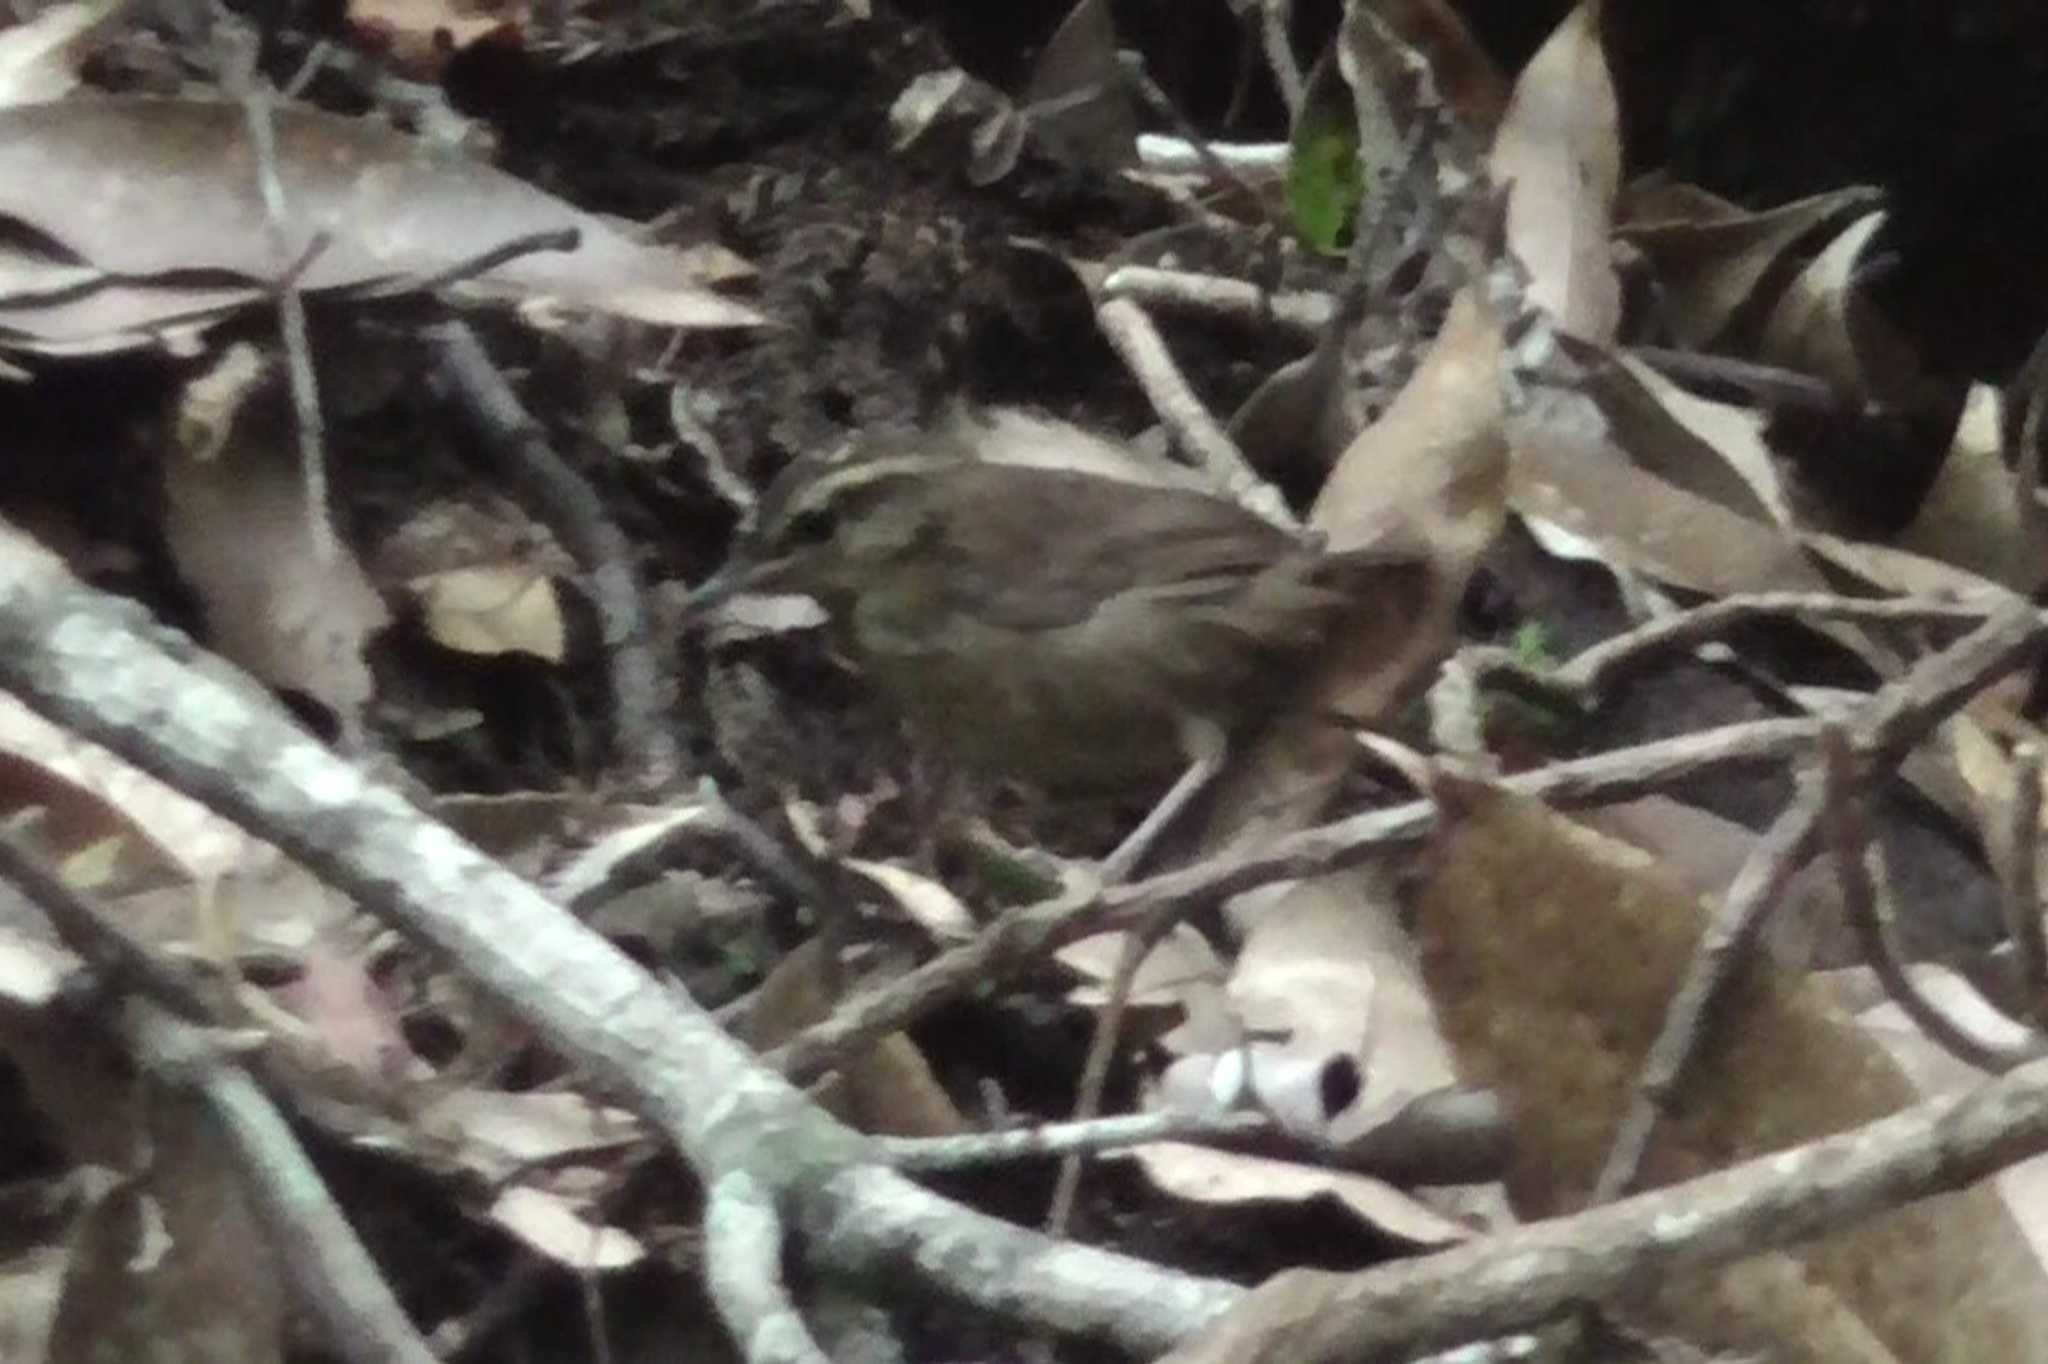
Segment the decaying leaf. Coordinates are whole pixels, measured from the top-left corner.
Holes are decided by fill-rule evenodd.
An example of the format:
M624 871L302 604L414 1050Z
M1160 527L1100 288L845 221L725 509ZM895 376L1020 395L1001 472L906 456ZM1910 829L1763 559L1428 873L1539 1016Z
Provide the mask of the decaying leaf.
M61 1299L51 1333L49 1364L88 1364L109 1359L144 1359L175 1364L275 1364L283 1359L286 1293L279 1262L247 1206L240 1172L206 1120L185 1103L151 1105L155 1153L147 1174L116 1188L86 1213L72 1240Z
M1514 1117L1516 1156L1509 1183L1521 1212L1538 1215L1575 1208L1591 1186L1644 1057L1699 941L1704 922L1699 901L1643 852L1601 837L1534 802L1490 787L1460 784L1418 906L1425 973L1466 1081L1496 1087ZM2041 1268L1997 1198L1975 1188L1891 1212L1799 1251L1796 1262L1756 1261L1733 1275L1675 1275L1657 1289L1658 1304L1701 1340L1815 1362L1873 1356L1836 1353L1828 1343L1864 1331L1906 1363L2033 1357L2048 1345L2048 1296L2040 1291ZM1912 1089L1881 1050L1813 990L1758 959L1734 991L1643 1167L1650 1184L1666 1183L1883 1116L1912 1100Z
M1661 317L1681 345L1714 348L1766 310L1802 262L1799 251L1817 237L1838 230L1848 216L1869 209L1882 199L1874 187L1856 186L1825 192L1759 212L1747 211L1691 186L1667 184L1631 188L1616 237L1644 252L1653 267L1661 295Z
M1376 0L1370 8L1394 33L1426 57L1437 87L1464 124L1484 136L1495 130L1508 104L1511 89L1491 57L1475 39L1456 8L1445 0Z
M1214 1027L1225 973L1220 958L1204 936L1189 924L1177 924L1155 945L1139 965L1125 998L1128 1009L1185 1011L1206 1031L1214 1046L1234 1044L1239 1034L1233 1026ZM1069 1001L1083 1007L1098 1008L1107 1000L1107 987L1114 976L1125 937L1122 933L1094 934L1059 948L1053 957L1082 980L1068 994Z
M0 344L50 352L106 351L148 344L168 330L207 325L268 296L270 283L301 264L294 283L309 293L383 296L463 282L467 292L553 300L677 327L748 327L764 320L753 309L707 290L679 256L634 241L609 224L486 164L444 152L372 123L285 104L273 113L286 216L282 257L262 201L245 111L234 102L142 97L108 97L0 110L0 219L13 225L0 256ZM574 234L572 249L532 250L501 260L508 248L549 238L559 247Z
M1590 367L1588 391L1607 418L1612 439L1636 465L1752 519L1790 526L1794 520L1790 499L1765 436L1768 416L1754 409L1703 399L1681 388L1626 354L1613 357L1613 364Z
M1794 535L1768 522L1743 515L1639 467L1614 445L1604 421L1566 397L1517 427L1510 503L1526 520L1558 526L1596 546L1607 564L1708 595L1760 590L1820 590L1825 582L1806 564Z
M314 699L332 711L345 733L353 735L375 686L362 652L369 637L389 624L389 612L359 565L344 548L317 529L326 509L311 506L289 434L291 417L279 384L256 390L227 420L230 431L198 452L205 457L175 451L165 462L165 541L181 575L200 598L211 644L219 652L271 685Z
M834 1079L819 1089L818 1100L852 1126L870 1133L909 1136L946 1136L965 1130L966 1123L937 1080L924 1056L907 1036L897 1032L880 1039L867 1053L844 1064ZM746 1023L745 1040L759 1051L769 1051L830 1014L844 983L828 961L825 942L813 937L779 961L760 988Z
M1138 121L1119 67L1116 32L1108 0L1079 0L1042 50L1025 93L1025 111L1032 134L1051 155L1068 164L1113 171L1134 161Z

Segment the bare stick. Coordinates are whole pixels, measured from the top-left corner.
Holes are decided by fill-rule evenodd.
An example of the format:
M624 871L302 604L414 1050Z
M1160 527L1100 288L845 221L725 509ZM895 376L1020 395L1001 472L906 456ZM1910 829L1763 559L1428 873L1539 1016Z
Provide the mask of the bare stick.
M1825 799L1821 783L1809 782L1753 849L1703 936L1695 960L1668 1009L1664 1025L1646 1057L1636 1096L1623 1118L1595 1186L1595 1199L1616 1198L1633 1184L1660 1113L1684 1079L1706 1036L1706 1021L1779 901L1788 882L1816 848ZM1881 689L1863 709L1857 724L1855 779L1859 785L1889 770L1913 744L1974 693L2024 660L2041 643L2043 622L2032 606L2017 600L1947 650L1922 661L1906 677Z
M2039 1045L2013 1047L1981 1039L1941 1009L1915 982L1898 953L1890 928L1890 910L1882 894L1879 852L1870 837L1856 785L1848 739L1840 724L1831 724L1823 731L1821 750L1823 761L1823 825L1842 893L1844 913L1864 955L1889 996L1930 1039L1965 1063L1999 1073L2043 1054Z
M2029 1015L2037 1028L2048 1026L2048 938L2044 930L2038 883L2040 836L2042 760L2038 746L2022 742L2012 753L2012 771L2015 787L2005 844L2007 859L2002 880L2004 917L2013 945L2021 998L2027 1001Z
M672 682L657 656L654 637L633 566L632 549L588 482L555 453L543 430L526 411L467 326L457 320L431 329L438 353L437 384L457 398L485 438L484 442L528 510L550 527L581 568L599 617L607 658L615 734L615 755L629 760L633 781L654 790L672 783L681 770L681 756L671 720Z
M1428 801L1414 801L1284 836L1251 851L1228 853L1124 886L1093 893L1076 892L1004 912L974 940L946 951L904 976L847 1000L830 1018L806 1031L767 1058L799 1079L810 1078L976 985L1024 971L1047 951L1083 936L1138 926L1158 904L1174 904L1183 911L1278 880L1317 876L1423 840L1435 821L1435 808ZM1770 720L1731 726L1561 763L1506 778L1508 788L1568 806L1627 800L1706 773L1766 765L1807 749L1819 731L1818 721Z

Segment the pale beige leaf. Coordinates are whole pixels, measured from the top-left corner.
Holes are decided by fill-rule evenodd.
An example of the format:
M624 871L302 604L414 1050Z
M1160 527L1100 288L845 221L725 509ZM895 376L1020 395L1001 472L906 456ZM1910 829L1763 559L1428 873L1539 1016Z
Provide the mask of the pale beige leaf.
M1135 1148L1122 1158L1135 1162L1159 1190L1189 1203L1224 1206L1266 1202L1297 1203L1330 1196L1364 1226L1400 1238L1416 1246L1440 1246L1469 1238L1469 1231L1381 1181L1365 1176L1176 1143L1154 1143Z
M1524 68L1495 138L1490 165L1495 182L1508 186L1507 244L1530 273L1529 300L1551 311L1562 329L1592 340L1612 339L1620 319L1620 293L1610 254L1609 237L1622 162L1619 108L1600 38L1599 0L1581 0Z
M1787 287L1765 325L1758 345L1758 358L1823 378L1839 392L1857 400L1901 405L1913 402L1928 386L1927 371L1908 340L1877 311L1856 275L1863 257L1887 216L1877 209L1850 223Z
M423 628L430 639L452 651L479 656L499 656L521 652L559 665L566 657L567 633L554 579L520 563L464 567L416 577L407 585L419 606Z
M958 897L939 881L896 864L849 857L841 865L865 878L889 895L906 916L930 933L940 944L962 942L974 937L978 927L977 922Z
M1638 360L1624 354L1617 357L1620 369L1637 382L1668 424L1645 423L1646 430L1621 423L1612 407L1607 408L1617 441L1637 464L1716 500L1742 514L1788 527L1795 523L1791 503L1766 436L1769 416L1755 409L1705 399L1686 391ZM1724 468L1734 473L1748 493L1747 498L1705 481L1691 482L1678 474L1689 465L1696 471Z
M494 33L524 24L528 6L509 0L347 0L346 24L379 46L386 59L410 74L432 78L445 66L449 56Z
M618 1228L596 1225L586 1220L569 1200L530 1186L518 1185L505 1190L493 1203L488 1214L491 1220L554 1262L579 1271L621 1270L638 1263L647 1256L645 1248L634 1236Z
M538 1162L561 1166L584 1154L595 1156L644 1131L633 1115L572 1092L526 1092L457 1088L434 1097L413 1116L422 1132L450 1144L459 1162L488 1183L497 1183Z
M1597 546L1607 562L1686 589L1711 595L1767 590L1822 590L1826 584L1805 562L1796 540L1776 526L1743 516L1641 469L1610 445L1604 432L1566 426L1532 426L1518 433L1510 503L1523 517L1557 524Z
M2047 546L2032 488L2003 460L1999 391L1987 384L1972 384L1947 454L1914 519L1895 541L1900 547L1961 567L2020 592L2030 592L2042 583Z

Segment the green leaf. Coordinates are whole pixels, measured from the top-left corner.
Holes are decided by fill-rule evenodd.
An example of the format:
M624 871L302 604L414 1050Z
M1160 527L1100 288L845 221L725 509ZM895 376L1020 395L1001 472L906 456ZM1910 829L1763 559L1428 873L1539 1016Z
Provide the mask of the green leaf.
M1313 70L1291 134L1287 193L1294 222L1306 241L1324 253L1340 254L1347 248L1360 204L1359 136L1351 91L1328 53Z

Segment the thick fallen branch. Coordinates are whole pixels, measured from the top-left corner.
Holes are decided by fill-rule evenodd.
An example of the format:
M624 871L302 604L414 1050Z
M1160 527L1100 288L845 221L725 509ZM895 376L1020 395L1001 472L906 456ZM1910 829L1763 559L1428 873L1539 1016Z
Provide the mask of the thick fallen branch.
M450 955L472 978L660 1128L710 1189L745 1190L746 1225L726 1226L710 1246L732 1251L709 1275L747 1274L752 1297L726 1308L755 1329L759 1357L802 1357L806 1348L761 1282L760 1210L772 1209L813 1267L866 1280L919 1285L1038 1329L1096 1337L1148 1356L1173 1347L1246 1300L1242 1289L1021 1230L931 1194L881 1164L873 1145L826 1116L677 992L666 988L523 881L305 735L264 695L128 605L79 585L52 559L13 536L0 536L0 687L270 839L409 935ZM2029 1064L1964 1096L1925 1103L1867 1127L1589 1212L1355 1276L1289 1273L1259 1292L1258 1308L1184 1357L1235 1360L1360 1358L1502 1333L1676 1266L1731 1260L1829 1231L1912 1199L1959 1187L2048 1147L2048 1061ZM1412 839L1428 819L1407 814L1396 826L1351 820L1295 836L1263 862L1265 871L1309 874L1357 857L1361 834ZM1213 893L1243 885L1257 859L1207 865L1116 890L1115 896ZM1733 748L1752 758L1811 740L1809 728L1760 727ZM1552 795L1571 793L1590 773L1550 782Z
M1109 1340L1134 1353L1157 1353L1222 1312L1241 1294L1234 1286L1041 1236L934 1196L873 1159L865 1138L837 1123L725 1033L701 1009L396 792L351 767L297 726L274 702L174 632L157 626L133 606L77 583L57 561L18 535L0 535L0 684L38 710L269 839L412 939L436 949L666 1134L710 1190L733 1174L762 1189L820 1267L871 1278L912 1276L929 1288L1044 1330ZM739 1316L758 1321L755 1303L740 1305Z
M1293 1270L1264 1284L1227 1322L1168 1357L1164 1364L1312 1364L1398 1358L1412 1350L1501 1334L1539 1321L1572 1303L1600 1299L1682 1267L1723 1263L1813 1238L1920 1198L1963 1188L2048 1147L2048 1060L2033 1062L1964 1093L1925 1102L1867 1126L1566 1218L1539 1222L1417 1260L1351 1275Z

